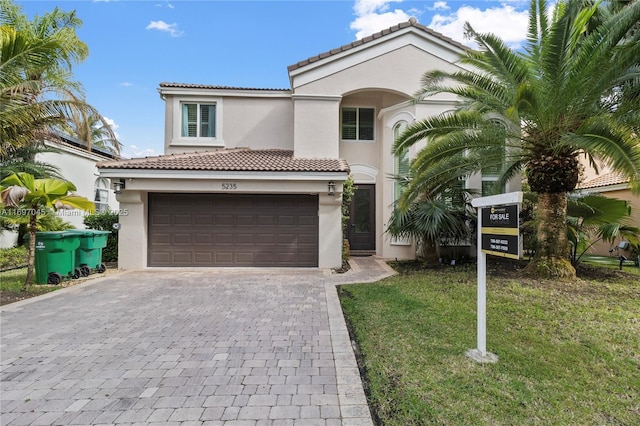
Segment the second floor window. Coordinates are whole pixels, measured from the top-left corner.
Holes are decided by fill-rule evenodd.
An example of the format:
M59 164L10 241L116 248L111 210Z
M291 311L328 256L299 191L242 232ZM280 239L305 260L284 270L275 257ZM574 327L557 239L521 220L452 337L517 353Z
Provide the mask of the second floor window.
M374 141L375 115L374 108L348 107L342 108L341 129L341 137L343 140L366 141Z
M181 137L187 137L212 138L216 137L216 104L182 103L182 122Z

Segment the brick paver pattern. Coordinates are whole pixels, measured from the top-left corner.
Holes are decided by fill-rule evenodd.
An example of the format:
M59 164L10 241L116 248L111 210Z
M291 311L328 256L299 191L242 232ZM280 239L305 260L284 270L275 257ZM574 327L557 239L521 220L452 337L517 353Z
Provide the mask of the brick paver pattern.
M351 363L342 364L340 354L334 355L329 311L336 311L336 301L326 295L335 289L328 281L345 279L318 269L298 270L284 277L271 270L226 271L225 270L135 271L104 278L99 283L79 286L68 293L13 308L8 304L2 312L0 381L1 425L98 425L102 424L197 425L371 425L358 376L352 381L339 378L340 368L357 375ZM348 401L350 389L355 389L352 400Z

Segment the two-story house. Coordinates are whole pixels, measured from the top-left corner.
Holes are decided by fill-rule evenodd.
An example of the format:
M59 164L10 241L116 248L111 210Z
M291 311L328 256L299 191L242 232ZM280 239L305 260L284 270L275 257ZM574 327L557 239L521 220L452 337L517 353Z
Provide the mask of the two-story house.
M384 231L399 189L391 177L407 167L408 157L396 158L391 151L395 136L415 120L453 109L455 99L442 96L415 103L412 96L418 91L423 73L431 69L455 70L457 60L466 47L412 20L289 66L290 89L237 88L195 84L161 83L158 91L165 104L165 155L100 163L100 175L121 183L120 208L129 214L121 217L119 266L126 269L160 266L313 266L328 268L341 266L341 196L343 183L351 174L356 185L348 233L351 249L375 253L385 258L414 259L416 249L410 242L391 239ZM482 177L467 180L467 186L481 189Z

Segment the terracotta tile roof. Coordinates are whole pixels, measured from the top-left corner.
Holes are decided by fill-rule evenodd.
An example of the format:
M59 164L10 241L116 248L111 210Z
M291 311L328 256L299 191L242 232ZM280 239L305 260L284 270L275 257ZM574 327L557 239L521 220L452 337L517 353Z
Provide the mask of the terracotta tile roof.
M318 158L295 158L291 150L268 149L264 150L254 150L247 148L236 148L194 153L174 154L115 161L104 161L97 164L100 169L138 169L161 170L187 170L220 171L307 172L350 172L349 167L346 161L342 159Z
M162 88L191 88L196 89L229 90L235 91L235 90L258 91L278 91L289 92L291 89L267 88L252 88L244 87L226 86L216 85L194 84L171 82L162 82L158 85Z
M409 21L401 23L353 42L309 58L301 61L288 67L288 71L290 72L333 55L352 49L387 35L409 27L415 27L427 33L432 36L444 41L454 46L467 51L470 48L448 37L421 24L419 24L415 18L411 18Z
M618 173L613 172L611 173L607 173L585 182L579 184L577 189L587 189L607 186L611 185L622 184L630 182L629 178L618 174Z

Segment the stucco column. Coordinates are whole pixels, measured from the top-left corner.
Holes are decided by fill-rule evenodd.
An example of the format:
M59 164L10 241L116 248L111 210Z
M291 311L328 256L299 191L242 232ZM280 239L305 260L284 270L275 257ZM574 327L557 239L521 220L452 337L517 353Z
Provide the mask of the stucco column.
M336 194L331 196L327 195L319 195L319 268L339 268L342 264L342 254L343 238L341 224L342 213L341 212L341 193L336 192Z
M147 267L147 213L145 208L147 193L139 191L125 190L122 194L118 194L117 198L120 204L119 211L119 218L120 228L118 238L118 268L123 269L139 269Z

